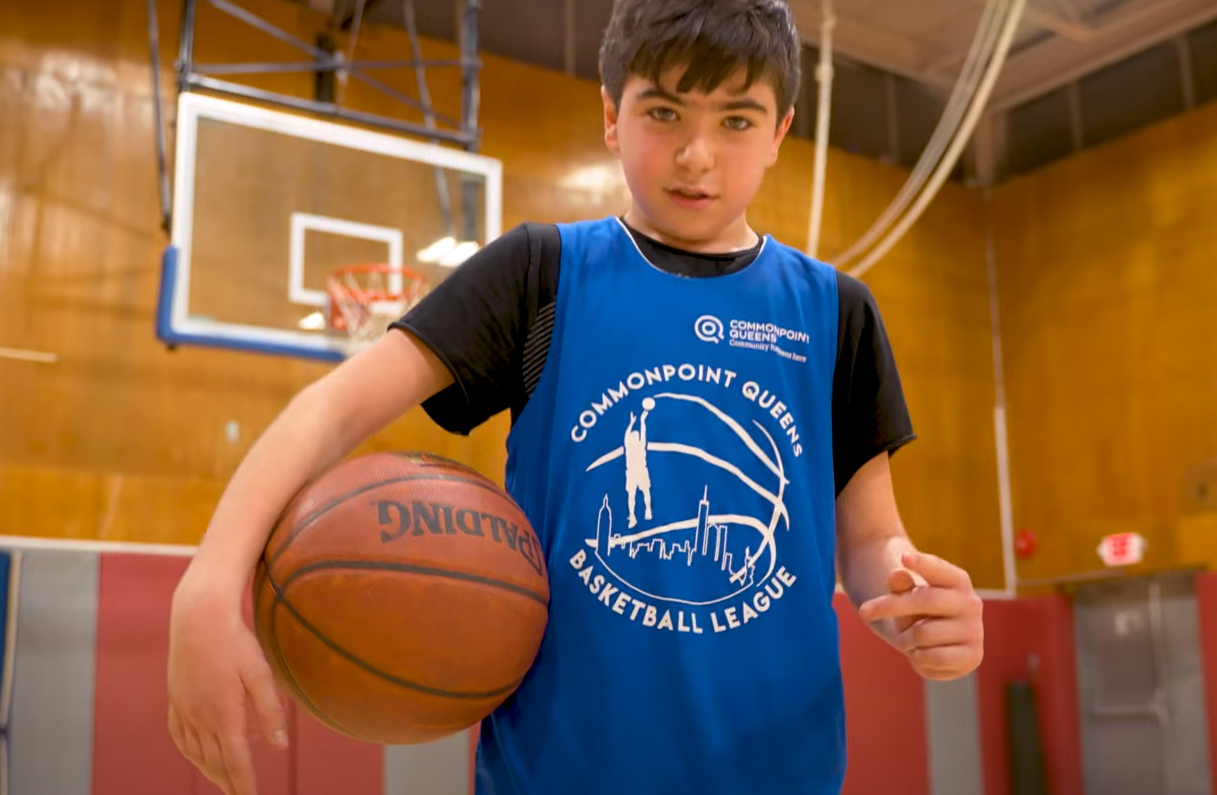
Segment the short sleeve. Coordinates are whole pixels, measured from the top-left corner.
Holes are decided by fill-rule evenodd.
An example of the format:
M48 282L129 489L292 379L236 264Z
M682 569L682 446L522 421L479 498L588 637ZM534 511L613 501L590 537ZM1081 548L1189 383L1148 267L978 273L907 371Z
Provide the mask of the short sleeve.
M464 435L511 405L520 387L520 352L526 324L530 254L529 230L523 225L510 230L473 255L436 286L419 304L390 326L409 331L435 352L453 374L454 383L422 404L429 416L445 430Z
M840 493L863 464L882 452L892 453L915 438L894 355L875 299L864 283L838 272L839 321L838 328L838 353L833 386L833 438L836 493Z

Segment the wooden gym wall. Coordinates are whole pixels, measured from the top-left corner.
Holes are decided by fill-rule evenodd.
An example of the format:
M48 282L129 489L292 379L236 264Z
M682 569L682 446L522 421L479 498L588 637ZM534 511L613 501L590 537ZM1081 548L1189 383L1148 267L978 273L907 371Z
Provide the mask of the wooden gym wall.
M1007 386L1015 522L1039 534L1039 552L1020 564L1020 578L1033 580L1102 569L1095 550L1102 535L1126 530L1140 532L1149 542L1146 567L1163 568L1217 563L1213 515L1184 488L1188 471L1217 455L1217 338L1212 331L1217 292L1217 105L1210 105L1081 154L997 188L993 200L1002 332Z
M54 351L59 364L0 361L0 534L196 543L226 480L255 437L302 386L327 371L321 364L191 348L169 353L153 338L153 316L164 236L160 233L145 9L143 0L49 0L0 5L0 346ZM895 485L906 522L918 543L966 566L981 587L1002 586L992 410L994 399L982 203L975 192L950 184L899 247L865 278L877 296L896 352L919 439L894 458ZM612 161L603 147L599 88L591 83L485 55L481 94L484 153L504 161L504 229L525 220L563 221L624 211L624 186L599 177ZM834 150L829 161L822 257L828 259L858 238L897 192L908 172ZM794 246L805 246L810 206L813 146L805 140L788 140L751 214L754 225ZM363 449L424 448L467 461L499 479L507 420L500 415L466 440L446 435L416 410L370 441ZM299 59L300 53L202 5L195 53L200 61ZM242 0L241 5L307 40L323 28L325 18L282 0ZM172 72L180 10L178 0L159 0L164 94L172 109ZM402 57L409 45L401 30L364 26L360 54L369 58ZM457 115L457 75L430 71L430 88L442 112ZM371 112L401 113L401 107L351 82L344 103ZM312 90L311 74L251 78L250 83L308 97ZM424 42L428 57L454 57L451 45ZM390 83L413 95L414 75L404 72ZM236 443L224 437L228 420L240 424Z

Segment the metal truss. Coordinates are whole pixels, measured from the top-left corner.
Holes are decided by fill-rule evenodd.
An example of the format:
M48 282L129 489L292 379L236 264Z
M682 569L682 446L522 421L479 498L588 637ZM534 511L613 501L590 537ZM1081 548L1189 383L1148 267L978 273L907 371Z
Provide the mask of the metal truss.
M461 147L473 153L480 147L481 131L478 121L480 62L478 55L478 20L483 0L464 0L460 15L459 58L447 60L423 59L413 12L413 0L402 0L402 24L408 35L412 57L398 60L353 60L355 45L364 14L382 0L354 0L354 9L340 8L331 16L330 28L350 33L349 55L335 50L328 35L315 44L305 41L267 21L230 0L184 0L178 54L175 64L177 94L194 91L258 102ZM233 18L299 50L311 60L288 62L257 61L202 64L194 57L197 9L202 2ZM163 230L170 231L172 211L167 164L163 100L160 83L160 48L155 0L147 0L150 51L154 94L157 154ZM423 123L410 122L394 116L374 114L345 107L334 99L332 85L337 76L354 80L381 93L424 117ZM461 71L461 103L459 120L436 111L427 88L426 70L430 68L455 68ZM311 73L318 77L313 99L256 88L226 79L235 75ZM366 73L370 70L413 69L418 87L418 98L411 97Z

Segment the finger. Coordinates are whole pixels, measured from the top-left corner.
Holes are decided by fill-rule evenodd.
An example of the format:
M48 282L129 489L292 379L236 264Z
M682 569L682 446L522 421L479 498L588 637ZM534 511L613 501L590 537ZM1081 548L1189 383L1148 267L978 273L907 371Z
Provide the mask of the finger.
M185 745L184 732L180 715L175 707L171 704L168 711L168 730L176 748L185 757L189 759Z
M946 668L926 669L919 668L915 671L920 677L926 680L938 682L947 682L962 678L971 672L968 670L962 670L958 671Z
M243 732L228 734L221 742L221 752L231 787L229 795L256 795L256 775L248 741Z
M204 772L211 781L221 788L225 795L234 795L234 791L225 762L219 739L213 733L199 738L206 767Z
M183 734L184 742L188 750L187 757L202 775L217 786L222 788L223 784L217 772L211 768L204 751L204 746L199 734L188 724L183 721Z
M206 764L203 757L201 745L195 732L185 721L180 721L180 727L182 742L181 751L186 758L196 767L205 772L204 768Z
M978 666L982 655L978 648L968 644L940 646L927 649L915 649L907 654L920 675L927 678L938 679L956 678L970 672Z
M890 593L903 593L912 590L917 584L911 572L906 569L896 569L887 577L887 586Z
M880 596L865 603L859 609L859 614L866 622L889 618L916 617L940 617L947 618L971 615L980 609L978 598L970 592L926 585L905 593Z
M963 569L950 563L939 557L931 554L921 552L905 553L902 559L903 564L913 571L925 578L928 584L935 586L972 591L972 585L969 574Z
M900 633L897 644L902 650L925 649L962 644L978 643L981 639L980 629L971 622L946 619L923 619L915 622L906 630Z
M273 676L268 665L263 664L256 667L246 675L246 689L255 712L260 732L271 746L280 750L286 749L289 742L284 708L278 694Z

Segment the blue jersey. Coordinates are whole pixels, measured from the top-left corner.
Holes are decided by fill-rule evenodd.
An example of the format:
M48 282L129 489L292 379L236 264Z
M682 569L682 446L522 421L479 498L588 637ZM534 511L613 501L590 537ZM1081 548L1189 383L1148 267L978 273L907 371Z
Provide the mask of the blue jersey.
M831 408L838 325L836 271L768 238L755 261L739 272L703 279L680 277L651 266L617 218L561 226L562 261L553 337L540 382L508 438L507 487L537 530L550 570L550 622L534 665L515 694L483 722L477 764L477 792L483 795L666 795L679 792L720 795L777 791L789 795L839 793L845 770L844 711L833 595L835 583L834 483Z

